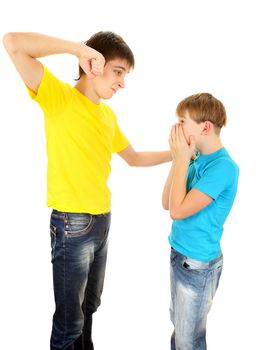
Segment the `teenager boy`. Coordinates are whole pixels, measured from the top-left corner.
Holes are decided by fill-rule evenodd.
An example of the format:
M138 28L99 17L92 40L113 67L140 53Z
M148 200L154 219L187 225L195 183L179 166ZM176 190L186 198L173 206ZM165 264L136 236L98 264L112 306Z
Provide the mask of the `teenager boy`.
M173 162L164 188L162 200L164 209L169 210L173 222L169 240L171 247L170 267L171 285L171 302L170 311L174 329L171 339L171 350L206 350L206 328L207 314L210 309L214 295L217 289L222 269L223 259L220 247L220 241L223 231L223 225L229 213L236 195L239 169L222 144L220 137L221 128L226 124L226 113L223 104L209 93L201 93L186 98L178 104L176 112L179 122L172 127L169 141L170 143Z
M53 274L56 309L53 318L51 341L51 350L71 350L76 349L93 350L93 343L91 337L92 315L98 308L103 287L107 252L108 233L110 224L110 192L107 185L110 169L111 154L116 152L131 166L149 166L166 162L172 159L169 151L157 152L136 152L119 128L115 114L101 99L109 99L120 89L125 87L125 76L134 65L133 53L121 37L111 32L98 32L85 43L73 42L35 33L7 33L3 39L5 47L33 99L38 102L44 113L47 144L48 164L47 178L48 182L48 206L53 208L50 227L51 232ZM37 58L59 53L66 53L74 55L78 58L80 67L80 76L74 87L67 84L56 78Z

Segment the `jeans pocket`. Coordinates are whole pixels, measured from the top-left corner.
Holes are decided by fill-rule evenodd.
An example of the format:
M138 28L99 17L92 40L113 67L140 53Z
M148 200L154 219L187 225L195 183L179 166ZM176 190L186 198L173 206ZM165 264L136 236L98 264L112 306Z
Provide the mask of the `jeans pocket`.
M199 271L208 269L208 263L186 257L184 261L182 263L183 268L190 270L195 270Z
M79 237L88 234L91 230L94 224L94 219L93 215L89 214L85 214L81 215L74 215L74 217L70 217L66 223L65 226L65 232L66 236L73 237Z

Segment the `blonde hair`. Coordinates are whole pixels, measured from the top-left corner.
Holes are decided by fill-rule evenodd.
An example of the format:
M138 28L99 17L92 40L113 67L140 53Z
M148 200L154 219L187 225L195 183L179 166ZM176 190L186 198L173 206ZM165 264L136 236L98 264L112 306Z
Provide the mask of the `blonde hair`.
M178 105L176 109L176 113L178 117L183 117L186 111L189 113L191 119L198 123L209 121L217 128L220 130L225 125L227 120L226 113L224 106L221 101L217 99L209 93L199 93L190 96L182 100Z

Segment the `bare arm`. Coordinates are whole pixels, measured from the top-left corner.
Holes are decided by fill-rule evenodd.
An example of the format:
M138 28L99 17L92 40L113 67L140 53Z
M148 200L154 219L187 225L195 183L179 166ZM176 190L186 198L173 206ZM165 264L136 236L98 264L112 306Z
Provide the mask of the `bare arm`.
M165 183L162 195L162 205L165 210L169 210L169 203L170 191L173 178L174 170L174 166L172 165Z
M191 157L193 156L195 146L193 141L188 145L184 137L181 126L176 125L172 129L171 135L172 141L172 155L174 159L172 167L173 169L171 180L169 198L169 210L171 218L176 220L188 217L196 213L205 207L213 201L211 197L204 193L194 188L187 193L186 188L187 173Z
M196 213L211 203L213 199L209 196L202 192L196 189L192 189L187 194L186 189L186 181L187 173L189 162L182 161L180 162L174 162L173 167L173 174L170 188L169 203L169 207L170 215L172 219L182 219L190 216Z
M150 152L139 152L135 151L133 147L130 144L129 146L120 152L118 154L131 166L145 166L143 167L151 166L164 163L172 160L171 157L171 153L170 151Z
M43 75L43 68L41 63L36 59L38 58L50 55L57 54L66 53L74 55L79 58L81 66L86 73L94 76L102 73L105 61L102 55L98 52L82 43L69 41L37 33L7 33L3 38L4 45L9 55L25 84L37 93L37 91Z

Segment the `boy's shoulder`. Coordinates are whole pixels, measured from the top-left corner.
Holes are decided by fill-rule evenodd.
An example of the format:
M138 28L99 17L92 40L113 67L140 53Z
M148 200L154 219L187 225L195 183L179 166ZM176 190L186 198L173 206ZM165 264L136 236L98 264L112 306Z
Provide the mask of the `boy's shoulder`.
M117 118L115 113L111 107L105 102L101 101L101 107L102 111L106 114L104 115L108 115L112 120L117 121Z
M224 167L235 168L239 169L238 165L230 155L225 147L221 148L221 149L206 157L206 159L201 159L200 162L202 162L205 166L206 168L213 167Z
M205 156L201 156L197 159L195 168L199 178L205 177L209 177L219 179L223 178L232 181L238 177L239 173L239 168L236 162L235 162L224 147L220 150L210 155Z
M217 158L213 160L215 165L220 167L222 169L227 169L233 171L239 172L239 167L237 164L224 147L221 151L221 152L217 157Z

